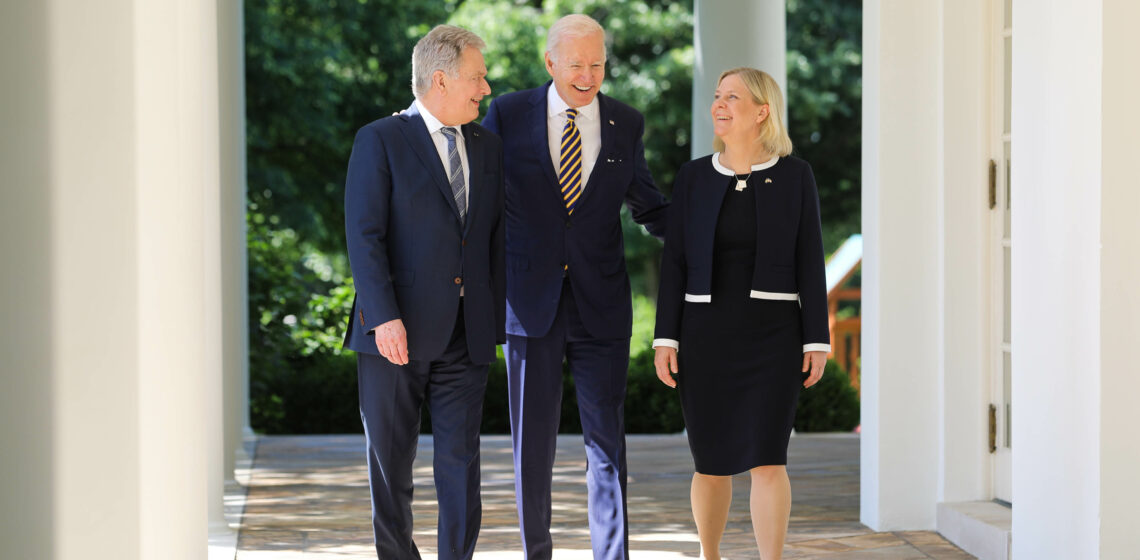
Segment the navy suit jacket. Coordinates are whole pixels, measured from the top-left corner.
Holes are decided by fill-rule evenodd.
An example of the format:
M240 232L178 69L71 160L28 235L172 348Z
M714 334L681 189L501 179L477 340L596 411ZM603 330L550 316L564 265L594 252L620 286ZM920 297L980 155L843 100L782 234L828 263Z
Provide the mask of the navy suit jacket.
M664 237L667 203L656 187L645 160L642 139L645 119L633 108L599 93L602 148L573 215L567 212L550 153L547 134L547 94L550 81L541 87L502 95L493 101L482 124L502 137L506 178L507 333L538 338L548 333L558 307L564 272L568 274L583 325L595 338L619 338L631 335L632 317L630 287L625 263L620 211L623 201L630 209L633 219L657 237Z
M354 351L379 355L371 329L398 317L403 320L407 333L410 360L429 361L441 356L450 339L460 303L464 305L465 331L472 363L489 363L495 360L495 344L504 342L505 297L502 151L500 138L475 122L461 126L469 165L469 204L465 224L461 222L442 161L414 103L406 112L372 122L358 131L350 158L346 183L345 208L347 246L356 292L344 346Z

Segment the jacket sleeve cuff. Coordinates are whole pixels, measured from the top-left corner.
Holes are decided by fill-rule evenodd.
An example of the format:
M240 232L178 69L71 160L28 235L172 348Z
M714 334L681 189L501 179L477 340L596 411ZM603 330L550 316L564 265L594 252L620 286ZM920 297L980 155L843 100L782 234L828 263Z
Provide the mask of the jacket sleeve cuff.
M667 347L672 348L679 351L679 341L671 339L660 338L658 339L654 339L652 343L652 347Z
M803 352L805 353L811 351L821 351L830 353L831 349L830 344L818 343L813 343L809 344L803 344Z

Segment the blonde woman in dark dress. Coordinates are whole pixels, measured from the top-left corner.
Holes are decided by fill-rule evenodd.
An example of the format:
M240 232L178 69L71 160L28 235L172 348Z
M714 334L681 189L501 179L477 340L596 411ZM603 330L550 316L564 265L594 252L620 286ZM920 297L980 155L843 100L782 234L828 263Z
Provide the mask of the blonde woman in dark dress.
M729 513L733 474L751 473L750 507L754 534L762 560L781 559L790 512L791 492L785 465L799 391L818 382L830 351L823 252L817 189L809 164L790 155L793 146L786 132L782 94L772 76L753 68L735 68L720 75L711 109L716 153L685 163L677 173L663 258L654 344L656 374L666 386L678 388L695 469L691 490L691 503L704 559L720 559L719 545Z

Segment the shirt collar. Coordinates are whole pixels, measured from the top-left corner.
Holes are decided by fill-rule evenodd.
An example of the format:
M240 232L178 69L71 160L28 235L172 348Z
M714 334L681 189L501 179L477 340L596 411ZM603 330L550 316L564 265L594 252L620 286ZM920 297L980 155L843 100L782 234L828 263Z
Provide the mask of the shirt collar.
M423 119L429 133L429 134L433 134L445 126L421 103L417 98L414 102ZM459 127L452 127L454 128L459 129Z
M565 102L558 93L556 88L552 82L548 90L547 98L548 104L548 117L550 117L563 114L570 106ZM594 98L588 105L578 108L578 114L576 119L598 120L600 111L598 98L596 94Z

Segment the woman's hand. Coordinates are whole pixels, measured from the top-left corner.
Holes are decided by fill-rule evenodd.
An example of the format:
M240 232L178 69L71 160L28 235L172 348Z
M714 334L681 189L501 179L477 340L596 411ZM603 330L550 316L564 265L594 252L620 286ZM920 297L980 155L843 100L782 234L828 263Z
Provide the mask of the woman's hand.
M809 377L804 381L804 388L810 387L819 381L823 374L827 358L827 352L821 351L809 351L804 353L803 360L802 372L807 373L810 371Z
M673 376L678 373L677 358L677 350L673 348L665 346L657 346L655 349L655 356L654 363L657 375L660 381L671 388L675 388L677 383Z

